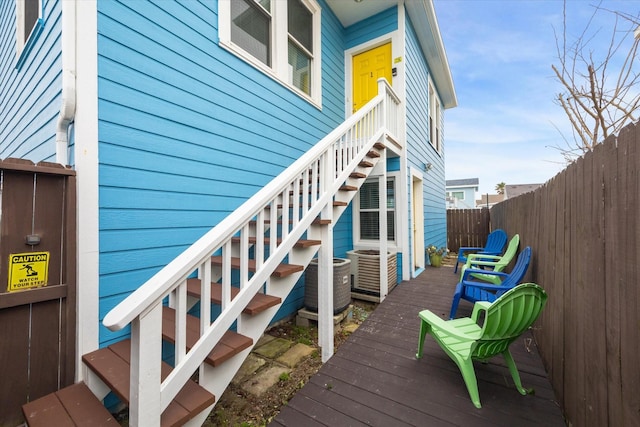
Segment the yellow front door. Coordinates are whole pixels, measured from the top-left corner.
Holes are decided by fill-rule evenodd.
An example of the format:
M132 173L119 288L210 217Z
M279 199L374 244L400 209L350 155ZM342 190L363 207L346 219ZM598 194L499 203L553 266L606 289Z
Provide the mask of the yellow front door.
M352 83L353 91L352 95L353 103L353 112L355 112L363 106L378 93L377 84L377 80L383 76L391 85L392 77L391 42L356 55L353 57L352 72Z

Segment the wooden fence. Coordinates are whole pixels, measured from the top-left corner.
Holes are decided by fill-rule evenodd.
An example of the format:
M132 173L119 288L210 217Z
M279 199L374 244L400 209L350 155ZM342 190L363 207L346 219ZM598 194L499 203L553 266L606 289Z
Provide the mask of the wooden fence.
M527 277L544 287L549 295L548 304L537 324L535 335L549 375L568 424L575 426L640 425L640 278L638 273L640 257L640 125L629 125L616 137L610 138L534 192L500 203L491 209L491 224L507 231L510 236L519 232L522 246L530 245L535 254Z
M485 246L490 229L490 213L488 209L449 209L447 212L447 247L450 251L457 252L460 247L480 247Z
M21 405L73 383L75 373L76 303L76 214L75 171L50 163L35 164L24 159L6 159L0 162L0 344L0 426L14 426L23 423Z

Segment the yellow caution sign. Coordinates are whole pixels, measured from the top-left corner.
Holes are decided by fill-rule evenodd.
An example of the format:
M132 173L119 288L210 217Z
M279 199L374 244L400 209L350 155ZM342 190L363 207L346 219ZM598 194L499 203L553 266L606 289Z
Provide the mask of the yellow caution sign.
M49 252L29 252L31 253L10 254L9 258L8 279L8 292L24 290L38 287L42 287L47 285L49 262L50 256Z

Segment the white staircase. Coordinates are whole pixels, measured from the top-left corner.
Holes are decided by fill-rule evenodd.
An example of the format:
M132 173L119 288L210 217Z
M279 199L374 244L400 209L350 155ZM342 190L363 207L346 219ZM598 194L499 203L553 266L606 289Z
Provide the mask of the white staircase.
M324 362L333 354L332 292L331 285L333 252L332 227L377 163L386 161L386 144L396 143L399 99L383 79L379 80L379 95L322 140L270 183L156 274L106 315L102 324L114 331L131 326L131 339L83 356L87 368L86 384L99 400L112 390L129 405L129 420L131 426L201 425L215 404L212 397L221 395L315 255L319 258L319 283L323 283L318 299L322 358ZM162 339L175 344L174 369L162 363ZM129 371L126 375L100 367L108 357ZM211 302L220 306L220 313L211 322ZM188 310L199 305L199 318L188 315ZM193 375L197 373L197 384L192 383ZM187 398L188 392L200 397Z

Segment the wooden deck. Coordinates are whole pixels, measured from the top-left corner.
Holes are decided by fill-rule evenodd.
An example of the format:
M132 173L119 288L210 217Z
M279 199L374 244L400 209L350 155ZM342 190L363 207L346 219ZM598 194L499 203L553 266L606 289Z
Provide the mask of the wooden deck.
M535 388L535 394L523 396L516 390L502 357L496 357L488 363L475 363L482 408L476 409L469 397L461 375L455 365L428 335L423 358L416 359L419 325L417 313L424 309L430 309L445 318L448 314L456 280L451 267L434 268L429 266L418 278L398 285L387 298L307 384L297 393L272 422L271 426L450 426L565 426L564 422L531 335L527 333L510 346L525 388ZM458 316L470 316L471 304L461 301Z

